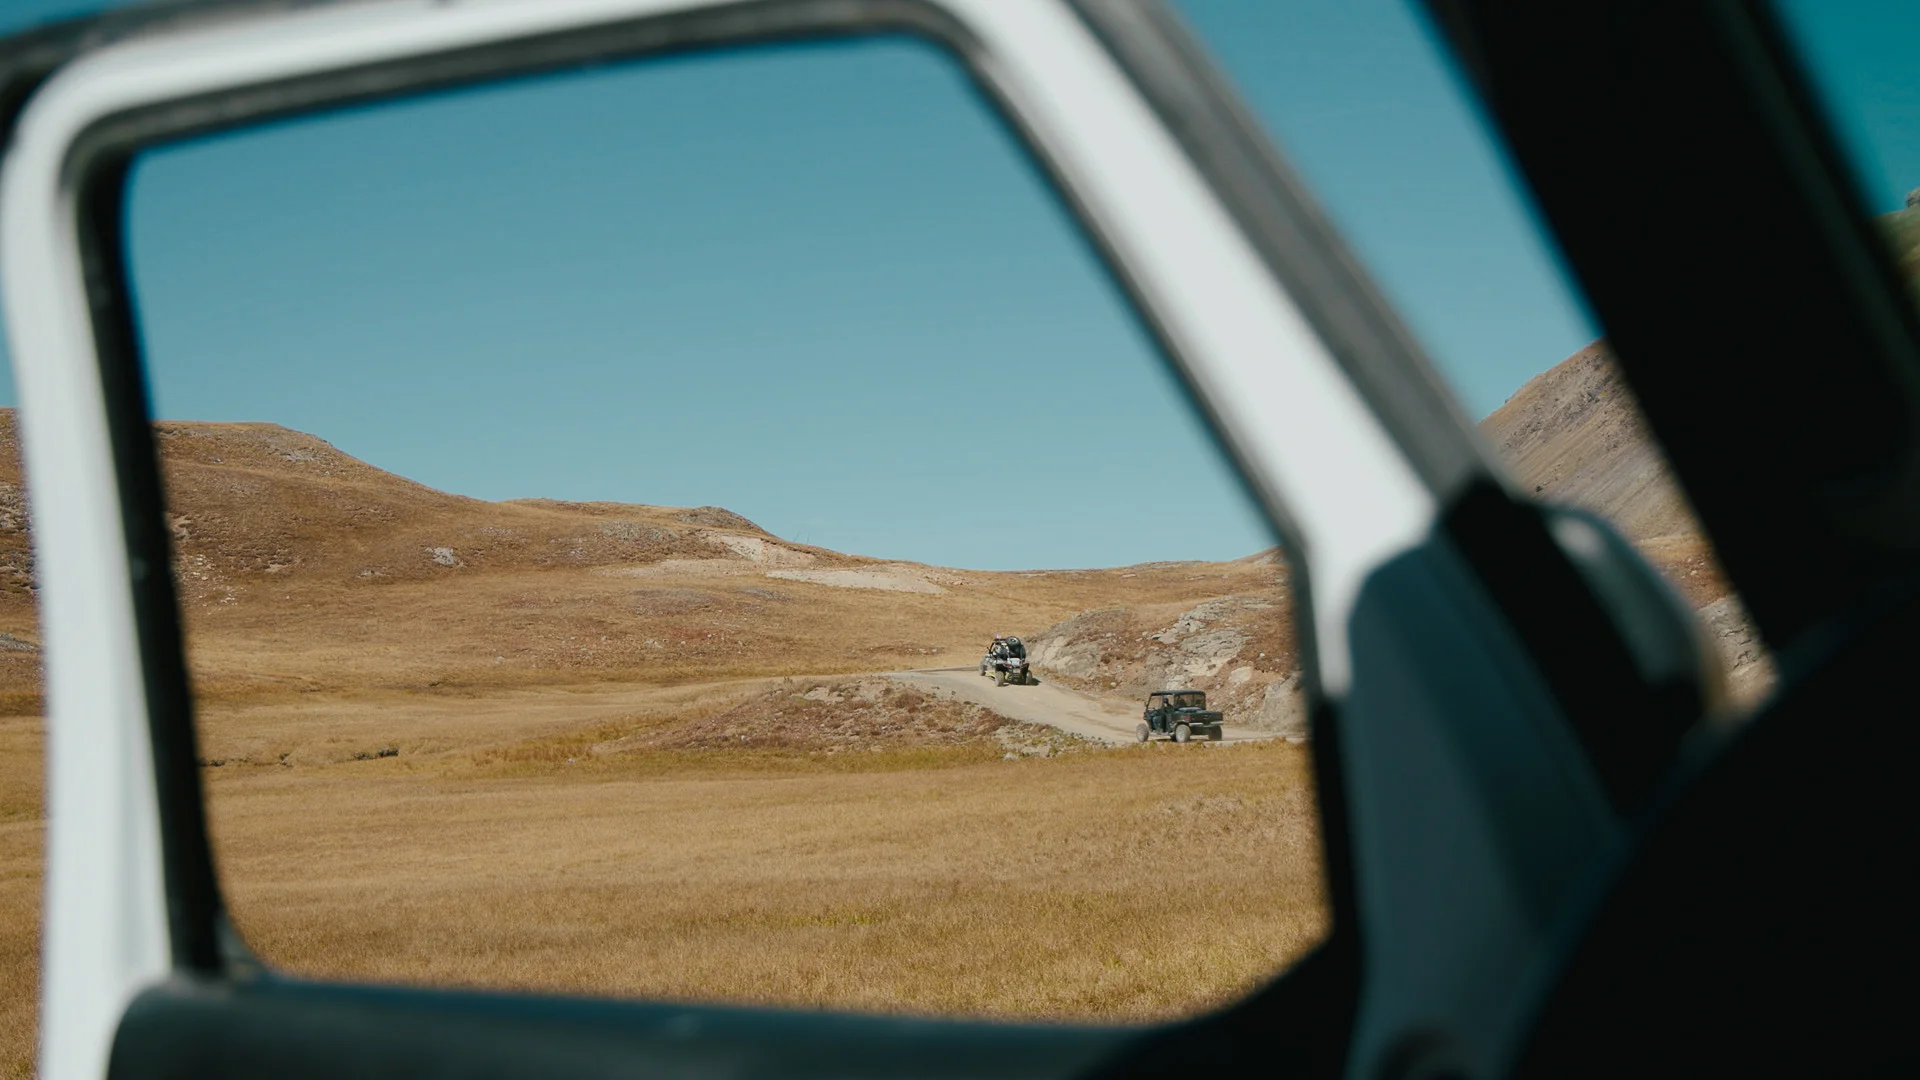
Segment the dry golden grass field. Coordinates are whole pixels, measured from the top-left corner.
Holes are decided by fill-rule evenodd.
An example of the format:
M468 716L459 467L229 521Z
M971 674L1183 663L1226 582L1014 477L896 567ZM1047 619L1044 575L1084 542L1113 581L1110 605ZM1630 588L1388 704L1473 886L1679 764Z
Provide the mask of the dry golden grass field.
M207 753L206 778L222 878L243 936L270 963L295 973L404 982L983 1016L1142 1021L1187 1014L1237 996L1311 947L1326 930L1306 748L1285 743L1096 748L1053 732L1003 723L982 710L894 689L861 709L856 681L779 680L661 690L600 684L499 694L386 694L213 705L206 715ZM0 823L2 1076L28 1074L38 883L37 720L15 716L0 725L7 792L27 792ZM743 711L771 718L740 749L715 743ZM263 748L256 730L271 715L287 729ZM848 703L810 702L805 693L841 689ZM854 716L850 731L822 722L828 713Z
M1149 1020L1187 1013L1236 995L1311 946L1325 930L1305 752L1284 742L1210 749L1164 745L1003 760L995 748L960 745L823 758L774 752L733 762L728 751L647 751L593 758L582 742L563 736L490 753L449 755L424 765L400 757L304 769L223 768L212 782L218 851L243 933L261 953L294 972L385 980L985 1016Z
M358 462L315 438L268 425L165 424L158 427L200 723L201 754L223 887L245 939L270 965L313 976L983 1016L1141 1021L1190 1013L1241 993L1309 948L1326 930L1305 747L1287 744L1106 748L872 677L889 670L974 663L992 632L1032 634L1089 610L1124 612L1147 627L1174 624L1199 601L1240 596L1266 617L1240 637L1243 699L1292 670L1284 568L1270 558L1084 571L983 573L883 562L787 543L720 509L468 500L431 490ZM30 1071L42 820L36 639L26 521L8 417L0 418L0 696L0 906L0 1076ZM1109 690L1131 694L1147 655L1134 648Z
M37 714L0 716L0 1078L30 1076L35 1018L41 876L43 756L42 724Z
M1042 679L1117 702L1176 679L1207 690L1236 724L1264 724L1295 663L1288 571L1272 557L1103 569L988 573L873 560L786 542L721 509L461 499L380 471L310 436L265 424L159 424L214 839L224 888L245 939L269 964L311 976L980 1016L1140 1022L1190 1013L1238 996L1309 949L1327 930L1306 747L1286 742L1101 747L877 677L892 670L973 664L994 631L1049 643ZM1766 689L1766 658L1598 347L1533 380L1483 426L1524 487L1613 517L1708 621L1747 701ZM43 746L31 552L10 413L0 412L0 1078L31 1074L41 872Z

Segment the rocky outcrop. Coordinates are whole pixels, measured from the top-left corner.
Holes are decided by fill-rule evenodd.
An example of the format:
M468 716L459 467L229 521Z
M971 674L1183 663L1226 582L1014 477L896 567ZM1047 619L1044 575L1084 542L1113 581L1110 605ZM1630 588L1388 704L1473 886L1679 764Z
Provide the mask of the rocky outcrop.
M1079 685L1104 684L1116 685L1125 678L1126 659L1120 648L1131 623L1129 612L1116 608L1083 612L1052 627L1028 641L1028 656L1035 669Z
M1697 613L1724 658L1734 703L1745 708L1756 704L1772 685L1772 664L1723 571L1605 342L1597 341L1527 383L1480 425L1520 487L1538 499L1581 507L1608 519L1677 588ZM1889 215L1889 223L1920 233L1920 213Z
M1300 677L1297 672L1268 684L1262 696L1260 706L1246 725L1260 730L1274 732L1292 741L1304 741L1310 733L1304 695L1300 683Z
M1481 422L1481 428L1522 488L1539 499L1580 506L1606 518L1625 535L1635 539L1698 531L1690 509L1644 421L1636 401L1604 343L1598 341L1522 386L1503 406Z
M765 533L761 528L741 515L720 507L710 506L701 506L683 512L678 515L678 520L685 523L713 528L742 530Z
M1281 586L1268 595L1234 595L1211 598L1183 610L1111 608L1082 612L1029 639L1029 655L1037 672L1081 689L1134 700L1156 690L1176 688L1206 690L1211 704L1226 713L1228 723L1305 738L1307 732L1290 643L1290 619ZM1275 638L1275 627L1288 629L1288 637Z
M1709 639L1717 650L1727 677L1729 692L1735 703L1750 703L1758 700L1774 682L1774 667L1772 659L1750 617L1736 595L1728 595L1699 609L1697 615Z

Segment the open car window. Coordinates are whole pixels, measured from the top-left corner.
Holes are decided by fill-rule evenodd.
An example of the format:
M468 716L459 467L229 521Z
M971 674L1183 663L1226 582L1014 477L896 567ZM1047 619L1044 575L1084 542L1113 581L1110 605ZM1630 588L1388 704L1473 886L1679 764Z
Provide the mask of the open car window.
M612 5L432 17L397 37L375 4L301 13L263 40L217 13L194 40L234 66L172 54L165 34L93 60L111 104L68 72L35 102L55 158L65 118L178 92L191 106L129 113L88 187L87 233L49 232L121 280L120 313L67 345L105 355L95 392L119 453L27 456L74 472L42 485L119 505L133 531L94 533L56 499L34 522L41 550L119 554L46 565L49 583L118 565L136 585L132 610L63 608L76 628L119 619L118 644L50 669L55 789L96 737L149 746L127 761L131 827L111 837L53 834L54 886L93 900L50 908L46 1071L82 1076L103 1060L125 1000L166 970L231 979L265 967L308 978L906 1013L1127 1023L1190 1015L1242 996L1324 939L1331 921L1314 806L1297 606L1274 446L1208 436L1228 410L1248 437L1344 444L1342 494L1314 485L1328 619L1368 564L1422 521L1422 486L1174 149L1065 9L908 5L855 27L929 34L970 60L997 49L985 105L947 55L903 39L692 52L632 68L655 100L621 102L622 67L551 73L609 50L729 38L731 22L657 24ZM1233 964L1129 962L1124 949L1019 947L1000 864L1044 852L1099 875L1110 858L1022 831L1073 821L1098 849L1104 815L1036 814L965 779L975 773L1050 784L1106 760L1158 771L1138 795L1157 843L1230 872L1186 874L1176 906L1248 922ZM388 105L333 68L358 48L444 50L492 33L512 43L553 19L562 44L523 61L536 78ZM1099 715L1160 685L1217 681L1237 723L1195 747L1107 746ZM32 399L77 368L49 363L18 295L10 304L29 413L82 446L100 429ZM844 798L929 807L931 836L988 838L889 880L873 853L938 851ZM1146 534L1128 526L1138 490L1087 491L1158 471L1208 528ZM1027 626L1038 676L1004 687L971 671L971 641L1011 620ZM133 1047L191 1026L164 989L130 1013L124 1060L162 1063L172 1052ZM511 50L382 71L387 96L516 63ZM842 791L817 808L736 802L771 766ZM1047 170L1097 215L1072 225L998 125L997 106L1015 115ZM1044 431L1044 471L966 469L981 441L1010 442ZM819 64L807 93L750 94L702 63L769 63L771 84ZM462 157L461 140L505 164L478 193L421 180ZM1298 835L1278 862L1177 841L1191 826L1266 845L1276 829ZM748 515L755 496L628 494L630 482L727 488L726 472L790 503ZM1254 789L1206 803L1171 763L1245 769ZM921 903L984 871L1000 903L973 915ZM1047 872L1029 879L1036 911L1074 911L1060 896L1109 890ZM98 919L139 928L134 945L97 964L79 963ZM1100 924L1200 956L1206 941L1158 933L1148 909ZM1232 389L1303 364L1320 375L1304 398ZM979 973L926 971L923 992L896 981L954 933L954 956ZM793 133L820 119L874 141L837 155ZM1053 990L993 957L996 951L1065 962ZM1119 1036L1066 1028L1041 1040L1084 1059ZM247 80L305 71L304 99L252 96ZM175 87L113 82L114 67L174 64ZM938 167L947 151L997 154L985 180ZM1274 407L1305 411L1322 430L1252 421ZM797 3L774 37L839 10ZM1164 368L1155 343L1223 363ZM784 863L799 873L773 893L747 879ZM833 507L856 507L878 531L860 540ZM936 140L914 100L958 119ZM1081 90L1042 70L1076 54ZM1089 409L1079 435L1058 423L1061 404ZM357 789L322 807L310 779ZM1379 490L1343 525L1353 483ZM1128 969L1174 979L1143 996ZM847 1052L885 1055L891 1027ZM1313 656L1341 679L1339 639ZM1004 230L1012 250L979 244L981 227ZM233 86L247 105L201 110ZM1113 129L1070 119L1118 109ZM555 113L567 81L590 90ZM877 891L834 899L824 882ZM332 93L354 109L307 108Z
M1285 559L1152 343L1038 174L948 55L905 37L697 53L304 119L148 151L129 172L127 255L163 476L216 866L238 935L264 965L313 978L1012 1020L1136 1023L1182 1019L1244 995L1316 946L1327 926ZM1237 729L1212 755L1135 741L1131 708L1170 673L1216 685ZM1181 487L1194 530L1139 532L1128 523L1139 485ZM1165 906L1242 944L1222 965L1208 935L1165 934ZM981 632L1011 625L992 673L972 668ZM1022 447L985 475L969 466L981 444ZM1112 850L1137 819L1155 840ZM1263 858L1278 827L1297 856ZM1072 898L1098 896L1105 913L1088 920ZM1116 823L1107 792L1135 793Z

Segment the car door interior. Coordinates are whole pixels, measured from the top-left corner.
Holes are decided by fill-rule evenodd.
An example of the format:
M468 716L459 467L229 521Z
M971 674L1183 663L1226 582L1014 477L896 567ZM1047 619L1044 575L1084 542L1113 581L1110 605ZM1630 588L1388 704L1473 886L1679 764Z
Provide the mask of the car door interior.
M1169 12L1146 0L998 4L990 0L556 0L551 5L374 3L352 5L200 4L114 14L17 40L0 60L0 99L12 137L3 184L7 306L21 368L28 457L46 549L53 771L51 896L120 889L51 914L47 1076L96 1075L110 1040L112 1076L609 1076L1152 1075L1201 1067L1298 1075L1481 1075L1509 1065L1563 952L1717 700L1717 673L1684 608L1602 521L1533 504L1511 492L1406 331ZM224 921L206 833L158 478L119 239L126 163L142 146L295 112L611 59L815 34L917 33L955 52L1023 135L1156 333L1283 535L1305 555L1302 629L1334 932L1315 954L1235 1007L1157 1029L992 1024L325 985L263 971ZM1811 640L1832 589L1857 594L1898 567L1892 550L1820 587L1753 595L1771 641ZM1716 535L1743 536L1741 491L1711 495L1716 458L1697 430L1674 453ZM1854 486L1854 501L1818 504L1857 537L1898 536L1887 489ZM1673 345L1619 335L1630 375ZM1734 570L1767 578L1771 547L1748 536ZM1678 407L1655 376L1647 407L1664 439ZM1818 495L1799 465L1789 506L1811 513ZM100 745L115 748L114 770L82 783ZM1464 6L1446 16L1463 41L1476 25ZM1785 545L1817 530L1794 523L1774 538ZM1298 396L1320 419L1284 411Z
M1900 767L1916 749L1902 670L1920 635L1914 611L1920 454L1920 320L1774 13L1763 3L1508 5L1465 0L1430 0L1429 7L1484 98L1619 354L1621 365L1782 668L1782 686L1762 712L1686 770L1637 824L1632 852L1564 945L1560 971L1542 984L1530 1037L1515 1058L1519 1075L1722 1074L1911 1075L1920 1061L1904 1025L1902 984L1920 955L1912 914L1920 897L1915 818Z

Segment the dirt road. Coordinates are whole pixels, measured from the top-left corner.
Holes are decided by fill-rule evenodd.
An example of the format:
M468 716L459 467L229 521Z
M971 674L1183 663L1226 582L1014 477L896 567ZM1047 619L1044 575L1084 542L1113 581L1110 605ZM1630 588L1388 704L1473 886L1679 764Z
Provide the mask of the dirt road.
M890 679L985 706L1011 719L1047 725L1074 734L1112 744L1136 741L1135 727L1141 721L1138 710L1044 680L1037 685L995 686L992 681L979 675L976 667L898 671L887 675ZM1228 725L1223 730L1223 743L1273 738L1272 734Z

